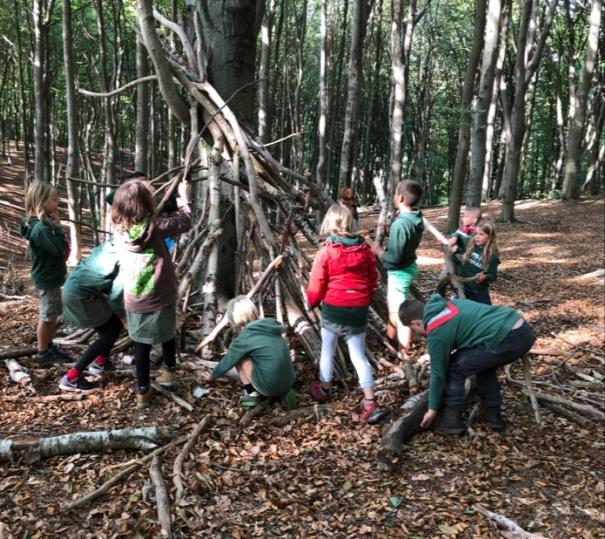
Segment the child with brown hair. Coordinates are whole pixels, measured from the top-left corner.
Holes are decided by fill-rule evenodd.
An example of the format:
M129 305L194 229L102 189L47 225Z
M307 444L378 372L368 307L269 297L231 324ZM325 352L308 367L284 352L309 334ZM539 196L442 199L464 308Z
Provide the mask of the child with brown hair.
M482 215L482 210L478 207L467 206L462 217L462 223L458 229L452 234L452 237L448 240L450 247L454 248L458 245L460 241L468 241L470 238L477 230L477 225L481 219Z
M58 196L54 187L47 183L35 181L28 187L25 197L26 217L22 220L20 228L21 235L29 241L28 251L32 262L32 279L40 294L39 319L37 327L37 337L38 351L34 360L43 365L69 360L69 356L52 343L58 320L62 313L61 290L67 272L66 261L69 255L69 246L62 229L58 211Z
M462 258L462 262L457 271L461 277L475 279L463 283L463 287L466 298L481 303L492 305L489 293L489 285L497 280L497 269L500 262L496 237L496 228L493 222L483 221L477 226L475 234L466 241L460 242L464 249L464 254Z
M397 340L399 349L404 355L408 355L412 340L412 333L409 327L402 325L398 316L399 305L408 298L409 288L418 273L418 268L416 262L416 251L421 240L424 229L422 212L416 206L422 197L423 191L421 184L415 181L405 180L398 183L393 199L393 204L397 210L397 216L391 225L387 247L384 251L378 243L372 244L372 250L375 255L379 256L387 270L388 277L387 286L387 300L389 315L387 335L390 340Z
M189 208L190 184L182 181L179 185L178 213L170 217L154 217L156 207L151 188L148 183L139 179L132 179L121 185L116 192L112 204L111 218L117 232L116 238L122 249L121 265L123 273L125 309L127 313L128 331L135 345L135 360L137 379L137 404L139 408L147 407L151 398L150 375L150 351L153 344L162 344L165 373L156 380L161 386L170 387L176 386L176 317L177 281L174 269L164 238L186 232L191 226L191 213Z
M328 239L316 255L307 290L307 298L311 309L321 304L321 329L322 345L319 380L311 383L311 394L315 400L325 401L330 398L334 367L333 361L339 336L345 340L364 395L360 416L361 420L370 423L378 422L384 414L375 401L372 369L365 355L365 345L367 330L368 309L378 284L378 276L375 258L365 240L352 232L353 220L351 212L341 205L333 205L327 212L320 231Z

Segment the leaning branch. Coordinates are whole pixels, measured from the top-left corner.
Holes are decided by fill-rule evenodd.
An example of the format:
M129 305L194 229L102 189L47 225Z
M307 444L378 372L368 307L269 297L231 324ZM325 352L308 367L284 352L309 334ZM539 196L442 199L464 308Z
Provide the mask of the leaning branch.
M142 83L159 80L158 79L157 75L149 75L132 81L119 88L116 89L109 92L94 92L80 88L77 89L78 92L82 94L87 96L94 97L109 98L122 93Z

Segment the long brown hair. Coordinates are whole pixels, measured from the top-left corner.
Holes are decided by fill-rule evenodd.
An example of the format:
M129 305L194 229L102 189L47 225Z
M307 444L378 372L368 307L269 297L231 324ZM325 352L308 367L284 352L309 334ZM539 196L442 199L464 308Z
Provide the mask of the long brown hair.
M28 217L37 217L41 222L47 217L45 207L56 192L55 188L49 183L38 181L34 181L29 186L26 192L25 199L25 209Z
M112 203L111 216L112 221L118 230L122 232L150 217L154 214L155 208L155 202L150 188L148 183L139 179L133 179L126 182L119 187L116 192Z
M487 271L492 256L498 254L498 250L496 236L496 228L494 223L490 221L482 221L477 225L477 229L487 234L488 238L487 242L483 247L483 269ZM475 242L475 236L472 236L468 243L463 259L464 263L468 261L476 245Z

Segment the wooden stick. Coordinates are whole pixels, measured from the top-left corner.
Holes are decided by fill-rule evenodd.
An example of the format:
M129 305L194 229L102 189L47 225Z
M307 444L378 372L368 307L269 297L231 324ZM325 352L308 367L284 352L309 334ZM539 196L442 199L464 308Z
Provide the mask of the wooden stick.
M310 416L317 417L321 411L322 412L332 409L336 405L332 403L321 405L317 404L292 410L283 415L268 418L267 420L263 421L263 424L270 425L283 426L292 421L304 417Z
M152 381L150 385L156 391L157 391L168 398L172 400L177 404L188 411L190 412L194 411L192 405L176 395L175 393L166 389L156 382Z
M267 398L256 406L252 408L247 412L244 415L240 421L241 428L246 428L251 423L254 418L259 415L263 412L272 404L273 400L272 398Z
M547 401L543 401L543 405L547 408L551 410L555 413L584 427L588 427L591 423L589 419L581 416L564 407Z
M173 539L171 520L170 501L162 473L162 456L159 454L153 456L150 467L150 477L155 489L155 495L157 508L158 518L163 534L169 539Z
M37 348L24 348L20 349L10 349L0 352L0 359L14 359L22 357L31 356L35 355L37 352Z
M64 506L61 510L62 514L76 508L81 507L109 491L113 486L151 460L157 455L161 454L170 448L186 441L187 436L183 436L163 446L156 449L144 457L136 461L127 468L114 476L95 490L80 498Z
M536 395L533 388L530 367L531 369L529 358L525 354L522 359L523 365L524 376L525 384L526 389L529 396L532 407L534 411L536 423L540 426L542 426L542 419L540 409Z
M154 81L158 79L157 75L148 75L129 82L121 87L116 89L109 92L101 93L89 91L81 88L77 88L78 92L84 95L92 97L97 97L108 98L119 94L124 92L137 85L142 83Z
M210 416L205 416L198 424L189 437L187 441L184 445L181 451L175 460L173 466L173 480L176 490L176 503L178 504L182 497L184 489L184 485L182 480L183 464L188 454L196 442L200 434L205 430L209 423L211 418Z
M521 538L532 539L544 539L544 537L529 533L519 526L513 521L501 515L488 510L479 504L474 504L473 509L487 518L497 523L501 527L505 528L509 531L514 533L517 536Z

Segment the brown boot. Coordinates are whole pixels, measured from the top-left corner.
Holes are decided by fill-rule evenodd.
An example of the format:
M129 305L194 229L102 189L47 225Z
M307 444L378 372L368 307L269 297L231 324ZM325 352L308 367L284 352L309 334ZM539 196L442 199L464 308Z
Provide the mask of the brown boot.
M149 407L152 396L152 388L148 387L146 392L142 394L137 393L137 408L140 409L144 409Z
M162 375L158 376L155 380L158 384L167 389L173 389L177 384L176 372L172 372L164 371Z

